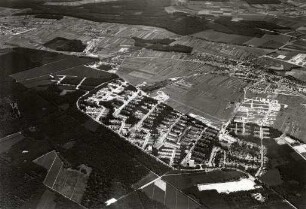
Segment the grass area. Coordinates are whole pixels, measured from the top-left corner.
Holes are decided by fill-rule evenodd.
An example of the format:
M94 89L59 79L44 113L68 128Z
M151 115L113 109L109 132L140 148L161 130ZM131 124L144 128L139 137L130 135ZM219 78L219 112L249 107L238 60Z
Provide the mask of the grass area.
M74 74L77 74L77 69L80 70L87 68L82 65L96 61L92 58L79 57L67 55L39 50L24 48L14 48L12 49L4 49L0 51L0 80L8 81L7 78L9 75L18 81L30 80L37 80L37 76L42 78L50 74L55 74L68 69L74 71ZM97 76L102 74L102 78L105 73L95 73ZM76 68L81 66L81 68ZM30 82L32 81L25 81ZM90 73L93 74L93 72Z
M240 172L235 171L231 170L215 170L217 171L207 172L194 172L187 174L181 173L175 174L171 174L171 172L163 178L166 181L170 183L180 190L185 190L197 184L212 183L231 181L233 181L237 180L242 177L246 177L246 175Z
M123 209L121 208L129 209L142 208L151 209L155 208L162 209L168 209L168 207L167 207L161 203L158 202L158 201L150 199L144 192L138 190L134 192L130 194L130 195L114 204L111 205L107 208L114 209Z

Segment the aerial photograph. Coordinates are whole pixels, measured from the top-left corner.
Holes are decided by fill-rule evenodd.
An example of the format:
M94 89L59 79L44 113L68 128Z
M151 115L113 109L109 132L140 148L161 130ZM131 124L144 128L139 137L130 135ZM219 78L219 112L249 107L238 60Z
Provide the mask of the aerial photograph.
M0 0L0 209L306 209L306 0Z

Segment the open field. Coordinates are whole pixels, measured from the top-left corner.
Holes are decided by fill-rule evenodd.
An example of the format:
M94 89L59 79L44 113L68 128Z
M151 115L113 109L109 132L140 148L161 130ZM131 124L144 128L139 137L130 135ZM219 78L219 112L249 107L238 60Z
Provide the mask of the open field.
M108 2L92 3L86 4L81 7L76 7L57 5L51 5L33 4L33 2L24 3L23 7L34 9L28 14L58 14L92 20L99 22L113 22L127 24L142 25L146 25L164 28L179 34L188 34L201 31L201 30L205 29L205 21L195 17L182 17L178 15L176 16L170 15L164 11L164 7L171 4L171 0L147 0L143 1L139 0L134 0L130 2L122 1ZM9 3L5 2L1 2L0 6L4 6ZM12 2L11 4L12 8L14 5ZM50 8L55 8L51 10Z
M128 209L137 208L165 209L206 209L206 207L200 204L192 198L186 195L181 191L176 188L167 182L159 178L141 189L135 191L107 208L115 209L128 208Z
M33 208L40 209L47 209L45 208L52 209L82 209L83 207L56 193L56 192L49 189L42 184L41 183L41 188L40 188L32 195L30 199L25 202L20 208L21 209Z
M282 109L277 116L276 120L273 126L275 128L279 130L297 138L305 142L306 142L306 129L305 131L304 125L306 121L306 109L304 105L306 102L306 100L302 97L282 95L279 95L277 99L281 102L281 103L289 105L286 109Z
M48 86L52 84L51 78L50 75L45 75L40 77L27 80L24 80L20 83L23 83L21 84L30 89L32 89L41 90L46 88Z
M179 44L189 46L194 48L192 53L205 54L210 54L218 56L222 56L226 57L230 59L239 60L244 60L253 59L263 55L266 54L272 50L261 49L242 46L226 44L222 43L212 42L197 38L189 36L185 36L170 44Z
M54 192L53 194L53 192L49 190L45 190L45 191L41 197L39 201L39 203L38 203L36 208L39 209L43 209L47 207L47 208L51 209L55 209L56 207L56 201L55 203L56 196Z
M151 172L139 181L131 186L134 187L132 188L138 189L143 186L158 178L158 175L154 174L156 173Z
M185 190L197 184L211 183L224 182L236 180L246 176L246 175L240 172L231 170L215 170L217 171L206 172L200 171L181 173L177 172L170 172L162 178L164 180L170 183L177 188L184 191Z
M251 39L251 37L247 36L238 35L234 34L228 34L212 30L206 30L201 32L193 34L192 36L197 38L206 40L211 41L225 43L241 45L247 41Z
M56 73L59 75L66 75L83 77L92 78L110 79L111 79L112 76L116 77L115 75L108 73L102 70L98 70L94 69L84 66L78 66Z
M253 47L265 48L276 49L281 48L279 47L283 46L289 42L290 38L289 36L281 35L269 35L265 34L265 35L259 38L254 38L244 43L245 45Z
M228 194L220 194L215 191L198 191L196 185L202 183L227 182L236 180L247 176L244 174L236 171L226 170L215 170L217 171L205 172L201 171L197 172L170 172L161 178L154 181L150 184L130 194L126 197L108 207L113 209L126 208L156 208L160 209L169 208L167 209L177 208L181 209L192 208L229 209L252 208L275 208L288 209L293 208L284 202L274 193L267 189L258 189L248 192L239 192ZM258 192L260 192L265 198L265 202L263 203L254 199L253 194ZM147 198L151 198L149 202Z
M49 170L45 178L44 183L47 187L57 192L67 198L79 204L82 200L83 195L86 189L87 181L92 169L83 165L79 166L78 169L65 168L63 163L58 154L54 150L42 156L33 162L38 163ZM50 166L50 158L52 162Z
M50 188L53 188L53 186L57 178L59 172L63 165L63 163L60 158L56 155L55 154L55 158L54 158L50 168L48 168L48 172L46 177L43 183Z
M43 167L48 170L49 169L50 169L56 156L57 156L57 154L55 150L52 151L47 153L32 161L36 164Z
M172 78L187 77L199 73L209 72L214 70L214 67L203 63L184 60L173 59L167 58L157 58L151 57L153 58L143 57L132 57L130 58L126 58L120 68L117 72L118 75L126 80L132 84L135 85L145 82L151 84L155 82L160 82Z
M0 176L3 180L0 187L5 192L0 192L0 199L12 199L12 208L44 208L61 209L78 208L68 204L57 205L57 195L47 190L38 203L37 207L24 206L42 186L42 182L49 188L67 198L88 208L104 208L106 201L115 198L120 200L109 208L117 209L126 208L165 209L192 209L205 208L216 209L265 208L286 209L291 207L272 191L264 186L249 192L239 192L231 194L220 194L215 191L198 191L197 184L222 182L236 180L245 175L236 171L223 170L206 173L187 173L173 172L160 178L169 168L135 147L107 127L92 121L80 111L77 101L84 93L103 83L118 77L122 77L134 85L147 83L145 87L152 87L143 101L132 103L125 109L129 125L135 124L140 117L149 116L149 107L158 108L149 97L164 94L165 103L185 114L192 113L202 116L219 126L230 118L234 109L243 96L243 88L249 84L231 71L240 70L239 61L251 61L281 47L289 41L289 36L275 35L274 28L286 31L286 27L277 27L278 23L294 27L300 27L302 19L298 21L272 18L273 23L267 25L268 17L263 13L261 21L255 21L216 19L209 22L207 18L174 13L170 15L164 11L164 7L170 5L170 0L139 0L91 3L76 7L71 7L67 4L44 4L47 0L40 0L34 3L30 0L26 2L3 0L0 4L10 4L33 8L22 12L37 16L14 16L11 22L14 26L11 32L7 26L0 35L0 40L11 46L27 46L33 48L38 48L58 37L68 40L78 39L79 53L72 53L81 56L85 47L87 55L100 57L108 70L117 71L117 75L87 67L97 59L59 54L36 50L20 49L0 50L0 75L9 76L21 82L4 81L0 86L0 113L6 117L0 118ZM306 196L305 163L288 147L275 145L273 139L267 142L269 160L266 173L261 180L299 208L306 206ZM281 110L273 127L305 141L306 130L303 129L306 103L304 97L276 95L280 102L289 106ZM156 39L171 38L170 50L177 44L186 46L191 53L161 52L157 46L151 50L137 48L132 37L154 41ZM217 158L218 162L226 162L236 150L230 146L224 150L212 149L209 160L209 166L217 166L211 162ZM192 121L178 118L178 126L168 126L170 132L186 126L178 141L181 147L181 138L189 133ZM305 49L304 42L295 41L283 49L300 50ZM204 131L190 137L193 143L210 149L213 145L197 142L194 136L202 135ZM56 43L51 48L58 50L67 49L65 43ZM220 66L219 59L225 62L222 68L206 64L202 60ZM1 137L22 130L22 133L6 138ZM267 84L270 77L263 73L263 83ZM159 118L146 123L155 125L161 122ZM218 131L214 129L213 139L218 140ZM176 33L162 29L138 24L163 27ZM265 197L264 202L255 198L259 194ZM265 8L269 6L255 5L252 9ZM65 15L98 21L96 22L69 17ZM239 166L244 163L246 154L242 157ZM147 100L153 102L146 106L142 106ZM174 149L171 156L175 157L178 152ZM242 71L249 69L246 62L245 68L241 67ZM33 162L46 169L37 168ZM3 16L0 22L7 24ZM172 138L179 136L173 131ZM174 33L183 35L194 34L193 36L181 36ZM144 133L139 133L140 142ZM123 128L115 125L109 128ZM19 25L22 19L24 27ZM30 31L23 31L28 26ZM205 30L212 27L216 30ZM209 60L211 54L214 59ZM227 68L228 62L231 69Z
M164 180L193 198L207 207L213 209L228 209L233 208L237 209L244 208L266 208L276 208L276 205L282 205L281 209L288 209L292 208L287 204L283 204L281 199L276 195L268 189L263 188L259 189L258 188L252 191L244 192L239 191L237 192L227 194L225 193L218 193L214 190L208 191L199 191L197 187L198 184L207 184L227 182L236 181L242 178L246 178L248 176L245 174L237 171L229 170L217 170L213 171L207 172L202 172L178 173L170 173L162 178ZM263 203L254 199L251 195L258 192L261 193L265 198L265 202Z
M1 76L16 74L35 68L43 66L54 65L53 67L56 68L59 66L65 66L64 61L73 61L77 63L77 59L70 56L45 51L23 48L15 48L13 49L6 49L1 52L0 58L0 62ZM83 59L78 59L81 60Z
M151 184L146 187L145 186L142 190L147 196L156 201L167 206L167 208L172 209L189 209L206 208L202 206L198 203L198 202L187 196L179 190L172 186L172 185L161 179L158 179Z
M107 208L112 209L123 209L121 208L130 209L138 208L155 209L169 209L169 208L165 206L165 205L154 200L147 196L144 192L137 190L136 191L131 193L127 196L126 197L121 199L115 203L107 207Z
M171 98L165 102L166 103L184 113L193 113L210 119L219 120L225 120L229 119L234 108L234 103L242 99L243 95L243 88L248 84L240 79L217 75L210 74L191 77L183 80L185 82L178 82L174 84L167 86L161 90Z
M49 63L40 67L35 68L25 71L11 75L12 77L18 81L34 78L51 74L57 74L61 72L77 66L81 66L90 62L93 60L85 58L86 59L84 59L76 57L71 57L66 59L60 60L56 62Z
M53 189L69 199L79 203L81 202L83 195L86 189L87 182L89 174L84 174L79 171L70 169L64 169L62 168L59 172L58 177L54 185Z
M84 53L79 50L77 50L79 55L89 54L94 54L103 57L107 57L118 52L122 48L127 49L133 46L135 42L130 37L135 37L147 39L160 39L172 37L176 37L179 36L164 29L154 27L139 25L129 25L103 22L103 23L68 17L57 20L52 19L34 18L42 14L39 13L35 16L27 16L26 21L24 16L16 16L12 17L12 21L14 21L14 27L19 28L31 28L31 30L26 30L22 35L18 34L14 36L5 36L3 39L6 44L13 46L20 46L29 48L49 50L53 51L52 49L45 47L55 40L60 52L64 49L67 51L71 50L64 44L58 44L59 37L65 41L76 40L85 47L87 46ZM0 18L0 24L3 22L7 22L7 20ZM26 25L21 25L20 22L22 22ZM57 50L54 46L53 49ZM73 47L77 48L81 47Z
M24 139L24 136L19 132L18 132L2 138L0 138L0 154L7 151L15 144Z
M83 65L94 62L94 59L90 58L82 58L75 56L70 56L57 53L50 52L39 50L30 49L24 48L15 48L13 49L7 49L2 52L0 56L0 68L1 72L0 76L4 78L9 75L18 81L34 80L40 77L44 78L46 76L50 74L54 74L59 73L63 71L70 70L70 74L73 72L78 75L80 71L85 71L81 73L84 74L89 71L95 71L91 69L87 70ZM102 76L106 74L102 72L92 72L87 76L91 76L94 74ZM45 82L39 81L43 83Z
M297 69L293 69L290 71L285 73L286 75L291 76L295 78L304 82L306 82L306 68L301 68Z

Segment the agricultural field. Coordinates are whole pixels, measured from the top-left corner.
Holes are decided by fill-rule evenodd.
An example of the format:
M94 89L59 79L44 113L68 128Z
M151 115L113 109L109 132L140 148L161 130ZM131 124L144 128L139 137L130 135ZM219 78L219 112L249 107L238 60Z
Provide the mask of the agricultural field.
M290 37L289 36L281 35L271 35L265 34L265 35L259 38L253 38L250 40L244 43L244 45L250 46L253 47L262 48L273 49L277 49L285 45L290 41Z
M209 65L199 62L195 62L186 60L178 59L165 58L161 58L151 57L153 58L145 57L132 57L130 58L126 58L116 73L118 76L123 78L132 84L137 85L145 82L149 84L166 80L173 78L182 78L194 75L198 73L203 73L213 71L215 68Z
M130 25L110 23L99 23L87 20L82 20L71 17L65 17L59 20L49 19L38 19L37 21L35 17L31 16L24 17L22 16L14 16L14 21L17 25L14 27L21 27L21 21L28 27L32 27L32 30L29 30L21 34L16 34L13 36L5 36L4 41L7 45L20 46L29 48L40 49L51 51L60 51L67 55L69 51L79 55L84 55L106 57L117 53L122 49L133 49L134 41L132 37L142 38L149 40L154 39L175 38L179 36L164 29L146 26L136 25ZM7 21L0 18L0 24Z
M247 36L238 35L234 34L229 34L216 31L212 30L207 30L200 32L192 35L192 36L197 38L215 42L227 43L232 44L242 45L247 41L251 39L251 37Z
M10 15L17 11L0 9L0 116L0 168L1 186L0 199L4 200L7 208L37 208L64 209L85 207L89 208L109 208L188 209L209 208L213 209L268 208L287 209L291 208L285 198L298 208L303 208L306 203L306 168L303 159L279 139L273 141L283 133L305 142L305 88L303 82L306 78L304 74L305 58L305 17L295 17L303 12L293 1L284 4L277 0L244 0L192 1L186 5L172 0L142 0L116 1L68 0L64 2L45 0L2 0L0 5L30 9L18 10L19 14L8 18L3 13ZM256 136L240 136L236 133L224 133L218 129L228 122L241 130L243 121L234 121L239 117L254 125L247 124L247 130L258 134L258 123L268 117L264 131L267 136L260 142ZM246 191L231 192L230 188L220 191L215 184L229 185L252 176L256 175L252 182L256 187ZM279 102L281 107L274 111L269 105L245 100L245 88L249 86L250 94L261 92L265 97Z
M85 58L85 59L80 58L76 57L68 57L70 58L60 60L56 62L49 63L40 67L34 68L21 72L10 75L19 82L27 79L31 79L51 74L58 74L61 72L74 67L81 66L88 63L91 63L93 60Z
M56 207L56 203L55 201L56 197L55 193L51 192L53 191L45 190L41 197L41 198L38 203L37 206L37 208L42 208L47 207L51 209L55 209Z
M275 208L290 209L291 207L286 203L282 202L281 198L268 189L258 189L248 192L239 192L227 194L221 194L214 191L200 191L196 188L198 184L209 183L235 181L235 180L247 177L247 175L236 171L226 170L215 170L217 171L199 172L169 172L162 177L155 180L151 183L132 193L128 196L109 206L109 208L116 209L123 208L136 208L140 207L151 208L198 208L225 209L234 208L236 209L246 207L244 208L249 208L253 207L258 208ZM263 203L253 197L260 192L266 200ZM149 197L151 201L147 201Z
M52 63L54 63L59 62L68 58L70 57L68 56L56 53L49 52L24 48L14 48L12 49L5 49L1 51L0 60L1 77L4 76L15 74L45 65Z
M144 177L139 181L131 186L133 187L131 188L138 189L146 185L159 177L158 175L152 172L149 173L149 174Z
M162 178L177 188L181 190L186 194L194 198L201 203L209 208L215 209L224 208L224 209L231 208L243 208L254 207L258 208L263 207L273 208L273 205L282 203L281 199L276 195L272 192L267 189L262 188L251 191L245 192L223 193L219 193L215 190L205 191L199 191L197 187L198 184L210 184L235 181L248 177L243 173L237 171L227 170L218 170L216 171L211 171L203 173L199 172L192 173L188 174L180 173L182 174L169 174ZM261 193L265 198L265 203L261 202L255 199L251 194ZM291 207L285 203L283 209ZM217 199L219 201L212 201Z
M225 121L229 119L233 110L235 107L235 102L240 101L243 97L243 88L248 84L241 79L218 75L210 74L203 74L203 75L191 77L184 80L162 88L163 92L170 97L166 102L166 103L182 112L187 114L190 113L196 114L220 123L220 121Z
M156 201L160 203L165 205L167 208L172 209L185 209L183 208L189 209L206 208L201 206L201 204L196 201L183 193L170 184L165 181L161 179L157 179L151 184L141 189L147 196Z
M114 209L125 208L140 208L177 209L204 209L208 208L199 203L191 197L188 196L171 184L161 178L159 178L146 185L135 191L128 196L109 206L108 208Z
M235 193L231 194L220 194L215 191L199 191L197 187L198 184L208 184L215 183L220 182L218 183L233 181L238 180L241 178L247 178L246 174L237 171L227 170L214 170L216 171L200 172L202 171L190 173L186 172L178 173L173 172L166 175L162 178L164 180L193 198L208 208L216 209L223 208L232 208L227 206L229 201L234 201ZM255 205L253 201L249 197L247 201ZM238 207L233 204L232 207L237 209ZM217 197L218 201L211 201L216 199Z
M260 0L245 0L247 3L252 4L278 4L282 2L279 0L270 0L266 1Z
M80 209L83 207L73 202L66 198L51 190L46 188L42 183L41 186L34 195L32 195L30 199L23 204L20 208L23 209L29 208L46 209L44 208L53 209Z
M264 56L257 59L257 64L274 71L275 72L282 75L285 73L286 74L291 72L292 71L296 70L296 66L287 62L284 60L280 59L276 59L272 56Z
M231 170L214 170L216 171L203 172L205 171L185 172L186 173L182 172L181 173L174 171L167 173L168 174L161 178L168 182L172 185L181 190L185 190L198 184L210 183L223 182L231 181L239 179L243 177L247 177L246 174L237 171Z
M254 48L243 46L233 45L222 43L212 42L201 39L194 37L189 36L185 36L170 44L178 44L193 47L193 53L198 54L209 54L217 56L223 56L229 59L240 60L244 61L252 59L257 58L270 52L272 50L264 49Z
M114 77L116 77L116 75L109 73L106 72L102 70L93 69L87 66L81 65L80 66L76 66L68 69L66 69L55 74L60 75L74 76L91 78L104 79L111 79Z
M153 208L164 209L169 209L165 205L157 201L152 199L146 195L147 194L139 190L136 190L136 191L130 194L126 197L122 199L121 199L115 203L108 206L107 208L114 209L119 209L124 208L129 209L140 208L155 209Z
M305 67L303 68L293 69L290 71L285 73L285 75L294 77L295 78L304 82L306 82L306 69Z
M282 109L277 116L276 120L273 126L275 128L279 130L297 138L305 142L306 142L305 133L306 135L305 129L303 128L306 121L305 120L306 109L305 108L305 98L303 97L292 96L286 95L280 95L276 98L282 103L288 105L287 109Z
M32 0L27 3L24 3L23 8L31 8L33 9L26 14L38 15L36 14L48 14L69 16L86 19L98 22L108 22L135 25L145 25L163 28L167 29L178 34L188 34L201 31L201 30L205 29L205 21L195 17L186 17L174 16L167 14L164 10L164 6L170 6L171 2L170 0L162 1L161 0L145 1L135 0L131 2L122 1L108 2L90 3L82 5L82 7L78 7L59 5L53 5L31 4ZM1 2L0 6L5 6L7 2ZM15 6L12 2L10 6ZM183 23L186 27L182 27ZM14 2L18 4L18 1ZM122 14L119 16L116 14Z
M84 164L80 165L77 169L65 168L64 164L58 154L54 150L34 160L35 163L42 166L48 170L48 172L43 183L49 188L57 192L67 198L77 203L80 203L83 197L86 187L89 176L92 170L91 168L84 165Z
M2 138L0 138L0 154L4 152L9 151L12 146L25 138L24 137L21 133L22 132L18 132Z

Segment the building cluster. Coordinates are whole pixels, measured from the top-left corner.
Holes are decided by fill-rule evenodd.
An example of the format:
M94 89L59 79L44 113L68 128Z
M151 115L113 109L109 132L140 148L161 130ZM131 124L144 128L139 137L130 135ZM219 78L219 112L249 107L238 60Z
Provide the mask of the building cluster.
M250 142L238 140L239 139L224 134L220 134L217 130L207 127L195 145L190 153L186 158L190 158L185 162L189 162L189 166L200 166L201 168L210 167L219 167L236 168L241 170L245 170L255 174L261 166L262 158L260 153L261 147L256 144Z
M271 60L275 60L275 62L278 61L278 63L282 63L280 61L288 63L301 67L305 67L306 65L306 54L302 53L294 52L296 53L287 54L276 52L268 55L264 55L266 56L264 57L271 58Z
M282 78L282 77L278 75L268 74L259 73L259 71L247 73L239 71L235 71L230 73L231 77L232 76L238 77L243 79L255 81L255 83L254 84L247 87L247 90L255 93L262 94L274 94L291 95L295 96L300 95L305 95L306 93L306 86L304 83L292 81L287 78Z
M230 124L227 126L227 130L237 136L249 136L254 137L260 139L271 139L271 128L276 120L278 114L282 107L286 107L286 105L282 105L276 100L258 97L252 98L246 98L238 108L234 117Z
M264 160L265 160L263 155L261 155L261 152L265 152L265 148L258 145L257 144L245 141L240 141L238 142L233 144L230 148L228 152L226 153L224 163L225 163L224 167L228 167L237 168L242 170L246 170L250 172L255 174L256 173L262 168L264 164Z
M166 11L170 13L177 11L195 14L201 15L205 15L210 17L213 16L217 17L224 16L244 18L259 18L264 15L268 16L269 15L281 15L285 14L292 17L300 16L305 14L305 10L303 10L306 4L293 1L289 1L286 3L278 3L277 1L270 3L264 4L264 2L255 4L248 4L248 1L238 0L220 1L222 2L210 1L188 0L174 0L176 6L168 7Z
M306 67L306 54L299 54L293 57L288 61L289 63L297 65L302 67Z
M33 28L30 29L26 27L12 27L10 26L0 25L0 35L16 35L24 33L30 30L33 30Z
M270 138L270 128L268 127L263 127L257 124L247 123L241 122L237 122L233 121L229 126L228 129L229 127L230 132L234 133L239 136L241 135L246 136L252 136L257 138L268 139Z
M274 94L281 91L281 90L276 83L270 83L263 80L259 81L250 86L247 87L247 90L253 92L253 93L262 94ZM288 91L283 91L283 93L286 93Z
M246 170L258 169L258 163L260 160L259 148L254 145L250 148L246 149L247 145L237 139L223 134L221 138L219 130L204 123L190 115L183 114L160 101L150 97L145 93L139 89L132 86L122 79L118 79L105 84L82 97L78 103L79 109L88 115L96 121L108 127L136 146L172 167L202 168L207 167L227 167L240 168Z
M237 110L237 112L234 119L235 122L246 123L250 123L257 124L263 126L272 126L274 122L276 119L278 113L281 109L281 104L276 100L259 97L256 97L252 98L245 98L245 99L242 103Z

